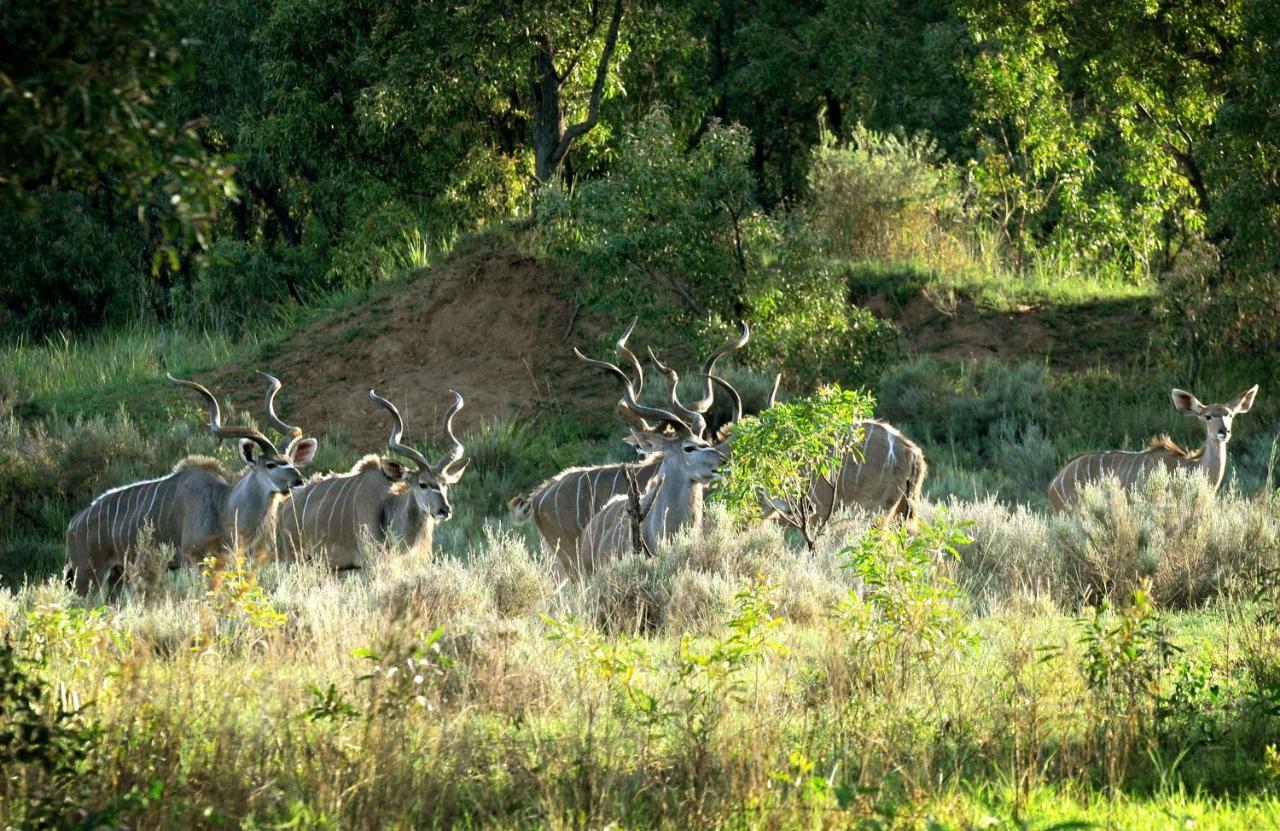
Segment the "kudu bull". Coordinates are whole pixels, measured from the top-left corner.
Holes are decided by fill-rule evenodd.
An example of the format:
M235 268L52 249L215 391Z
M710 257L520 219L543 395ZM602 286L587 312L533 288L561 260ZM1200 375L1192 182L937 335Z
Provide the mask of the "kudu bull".
M665 538L686 527L699 528L702 515L703 489L727 459L726 444L713 445L697 433L702 421L693 404L686 407L680 404L676 392L678 378L673 371L667 371L671 400L676 403L669 409L640 405L629 377L620 368L608 362L588 358L575 349L578 358L613 375L623 384L622 404L629 412L629 419L655 428L634 433L629 440L656 460L657 469L643 490L628 491L612 498L588 521L581 534L576 558L566 558L561 553L561 562L571 574L588 575L610 559L635 551L641 546L651 551Z
M1201 472L1216 490L1223 479L1227 460L1227 444L1230 439L1232 420L1237 415L1248 412L1254 401L1258 388L1256 384L1226 404L1204 405L1191 393L1178 389L1171 390L1173 406L1183 415L1203 420L1206 434L1205 443L1199 451L1189 452L1180 447L1165 435L1157 438L1143 451L1107 451L1082 453L1070 459L1051 481L1047 493L1051 512L1061 512L1075 505L1084 487L1107 476L1117 477L1125 488L1131 487L1141 478L1162 467L1168 470L1193 470Z
M307 483L282 510L278 528L279 552L283 559L294 559L308 553L322 553L330 567L337 571L364 567L365 553L371 546L403 546L416 551L429 552L433 546L435 524L452 516L447 489L458 481L466 467L463 446L453 433L453 418L464 405L462 397L454 391L454 401L444 416L444 429L451 446L436 464L430 464L419 451L402 443L405 422L393 404L370 389L369 398L390 413L393 423L387 449L414 462L415 468L389 457L365 456L346 474L322 476Z
M304 483L297 469L312 460L318 443L314 438L301 439L301 430L290 428L290 442L282 453L259 431L251 427L223 426L218 401L202 384L167 376L170 382L196 391L207 403L210 429L219 439L237 438L239 454L247 466L238 478L227 473L215 459L192 455L179 462L170 474L160 478L128 484L102 493L71 520L66 534L68 583L83 595L96 582L114 589L123 575L125 560L133 551L145 527L152 528L152 543L172 545L175 551L175 564L198 562L209 556L246 553L263 557L273 549L277 510L292 489Z
M590 519L614 497L629 492L628 471L633 476L639 489L643 492L660 467L661 457L648 454L642 461L570 468L545 481L528 493L512 499L507 503L517 524L533 520L546 548L557 553L563 567L567 569L577 560L579 538ZM632 367L636 379L628 382L632 396L638 399L643 388L643 370L639 360L626 344L636 324L634 320L616 343L616 349ZM704 414L709 411L714 399L708 380L699 398L684 408L691 423L691 430L701 439L705 426ZM722 357L743 347L749 339L750 329L744 324L742 333L717 349L702 363L703 378L712 375L716 364ZM617 405L618 414L629 424L642 433L654 431L655 426L627 405L624 397ZM639 451L647 453L649 444L636 444Z

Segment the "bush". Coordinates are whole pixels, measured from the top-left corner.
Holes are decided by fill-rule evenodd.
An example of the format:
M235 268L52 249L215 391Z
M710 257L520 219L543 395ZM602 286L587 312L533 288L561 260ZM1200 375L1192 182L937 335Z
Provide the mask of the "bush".
M549 188L539 207L548 252L572 263L582 276L576 299L586 307L605 310L619 321L639 314L642 331L655 332L658 345L718 338L738 320L748 320L757 330L746 356L750 362L780 364L791 377L807 386L822 380L863 381L880 368L896 343L896 331L864 310L848 307L846 281L827 259L800 216L766 215L755 201L749 137L741 127L713 123L690 152L680 146L666 110L658 106L623 141L616 161L606 176L582 184L574 194Z
M0 263L4 263L4 278L0 282L0 339L22 336L42 338L58 332L73 333L127 320L130 315L143 312L147 286L137 273L136 263L144 256L135 221L107 216L88 198L78 194L48 192L32 198L25 212L9 201L0 201Z
M778 404L756 416L747 416L733 428L733 452L721 492L727 504L743 516L759 516L761 493L768 496L782 521L801 532L810 551L830 518L835 501L824 507L813 498L812 489L817 476L834 486L845 457L861 438L854 422L871 414L873 403L868 397L832 386L822 388L812 396Z
M1051 539L1061 561L1061 590L1066 597L1090 602L1130 596L1150 579L1150 596L1163 608L1192 608L1211 600L1233 586L1280 564L1280 530L1270 500L1241 498L1232 493L1217 495L1204 477L1193 472L1158 470L1133 489L1124 489L1114 477L1084 488L1076 510L1053 520Z
M240 337L248 331L259 331L264 322L274 322L275 308L289 300L281 266L265 248L234 239L221 239L211 245L202 263L188 283L175 287L170 301L175 319L193 328L211 327L232 337Z
M846 260L919 261L941 269L968 262L969 256L963 238L967 232L959 177L931 139L920 135L906 138L870 130L857 125L847 146L824 145L815 148L809 178L810 195L808 213L814 230L824 239L829 255Z

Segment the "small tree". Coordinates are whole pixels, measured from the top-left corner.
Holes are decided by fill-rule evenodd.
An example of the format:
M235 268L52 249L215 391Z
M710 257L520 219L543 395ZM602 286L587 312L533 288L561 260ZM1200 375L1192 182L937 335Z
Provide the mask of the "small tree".
M849 454L858 454L863 432L857 421L870 416L874 402L868 394L847 390L834 385L821 388L810 396L774 406L755 416L749 416L735 423L732 440L733 453L721 493L724 500L740 515L757 515L765 508L777 511L781 520L799 531L811 551L837 504L834 498L824 511L814 496L817 487L834 487L842 465Z

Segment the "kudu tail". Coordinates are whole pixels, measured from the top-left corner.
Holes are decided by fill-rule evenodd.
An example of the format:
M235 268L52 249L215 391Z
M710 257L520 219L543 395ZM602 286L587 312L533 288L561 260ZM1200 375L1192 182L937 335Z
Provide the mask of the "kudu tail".
M914 522L918 516L919 506L923 500L922 491L924 481L927 475L927 464L922 450L916 447L911 455L912 465L908 473L901 515L904 522Z

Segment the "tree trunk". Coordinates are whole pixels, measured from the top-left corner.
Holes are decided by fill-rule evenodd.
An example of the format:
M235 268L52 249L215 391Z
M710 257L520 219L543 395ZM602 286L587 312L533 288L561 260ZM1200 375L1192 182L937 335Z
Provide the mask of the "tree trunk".
M574 141L594 128L598 121L601 102L610 64L615 50L623 9L623 0L614 0L609 28L592 87L586 119L568 126L565 116L562 89L565 78L557 71L553 44L547 36L541 35L535 39L537 49L532 62L532 85L533 137L535 153L535 176L539 183L547 184L557 176Z

